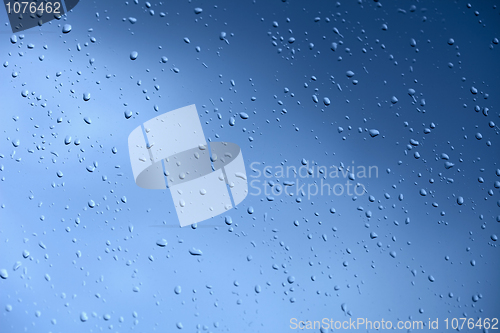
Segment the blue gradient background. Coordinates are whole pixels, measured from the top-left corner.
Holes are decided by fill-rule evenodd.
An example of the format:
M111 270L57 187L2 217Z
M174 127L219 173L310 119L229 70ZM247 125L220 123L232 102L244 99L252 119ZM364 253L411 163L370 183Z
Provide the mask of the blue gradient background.
M149 9L144 1L82 1L63 18L18 34L14 45L8 23L0 29L0 100L0 269L5 269L9 277L0 280L0 332L175 332L288 332L291 318L302 320L365 318L372 320L440 320L440 331L444 329L444 318L499 318L500 284L498 244L494 237L500 233L499 96L498 38L500 29L500 10L495 1L467 2L280 1L152 2ZM126 141L132 129L161 113L195 103L208 140L236 142L242 149L249 178L279 184L297 179L261 176L249 166L258 161L257 170L281 165L300 167L304 158L311 165L378 166L378 177L353 180L365 185L367 193L361 196L303 195L250 195L237 208L227 212L234 224L227 226L223 215L181 230L169 191L144 190L134 184ZM446 170L443 152L455 166ZM72 31L63 35L62 25L71 23ZM201 249L202 256L190 255L191 248ZM164 248L155 244L160 238L169 241ZM303 180L310 185L321 180L317 177ZM369 129L377 129L381 135L370 137ZM326 179L332 185L347 179ZM90 101L83 101L83 93L91 93ZM132 51L139 52L136 60L129 59ZM6 12L1 12L2 23L8 21ZM407 92L414 88L416 103ZM323 97L330 98L330 106L323 105ZM463 206L456 203L459 196L464 198ZM89 320L80 320L84 311Z

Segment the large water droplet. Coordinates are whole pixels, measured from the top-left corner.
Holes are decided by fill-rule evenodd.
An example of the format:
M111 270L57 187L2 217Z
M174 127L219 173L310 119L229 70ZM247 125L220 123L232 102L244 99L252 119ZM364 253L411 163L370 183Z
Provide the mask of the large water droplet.
M86 312L81 312L80 316L80 320L83 322L86 322L88 319L88 314L87 316Z
M66 34L67 33L68 33L72 30L72 26L69 24L65 24L62 29L62 32Z
M193 247L193 249L192 247L189 251L189 253L192 255L196 256L201 255L203 254L201 250L199 249L197 249Z

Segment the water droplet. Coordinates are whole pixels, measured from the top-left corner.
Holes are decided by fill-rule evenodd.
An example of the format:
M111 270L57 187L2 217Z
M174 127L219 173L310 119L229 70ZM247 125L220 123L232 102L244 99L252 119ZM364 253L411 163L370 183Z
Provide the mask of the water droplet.
M129 17L129 19L128 19L131 24L135 24L137 21L138 20L134 17Z
M349 71L346 72L346 76L350 78L354 76L356 74L354 72L349 70Z
M325 106L329 106L331 103L330 99L328 97L324 97L323 100L323 104L324 102Z
M89 92L85 92L83 95L83 100L85 101L89 101L90 99L90 94Z
M197 14L201 14L203 11L203 9L199 7L195 7L197 8L194 8L194 13Z
M161 247L165 247L168 243L167 240L163 239L160 239L156 241L157 246Z
M464 202L464 198L460 196L457 198L457 201L458 205L462 205Z
M8 273L6 269L0 269L0 277L3 279L7 279L8 277Z
M176 286L174 289L175 294L179 295L182 291L181 286Z
M396 104L398 101L398 100L396 96L392 96L391 101L392 104Z
M242 112L239 114L242 119L248 119L249 117L247 113L243 112Z
M138 56L138 52L136 51L132 51L130 54L130 59L132 60L136 60Z
M254 213L254 209L251 205L247 210L248 214L253 214Z
M90 124L92 123L91 119L88 117L84 117L84 119L85 123Z
M90 208L94 208L96 204L95 203L93 200L89 200L91 201L88 201L88 205Z
M87 316L86 312L81 312L80 316L80 320L83 322L86 322L88 319L88 314Z
M29 91L27 90L23 90L21 93L22 97L27 97L29 95Z
M375 129L371 129L369 130L369 134L371 137L375 137L379 135L381 133L377 130Z
M10 38L11 43L13 44L17 43L18 39L16 35L12 35Z
M201 250L199 249L197 249L193 247L193 249L192 247L189 251L189 253L192 255L196 256L201 255L203 254Z
M166 63L168 60L169 59L165 56L162 56L161 59L162 63Z
M431 275L429 275L428 278L430 282L435 282L435 278Z
M292 284L293 283L295 282L295 277L293 276L289 276L287 279L288 283Z
M67 33L68 33L72 30L72 26L69 24L65 24L62 29L62 32L66 34Z
M133 114L132 111L124 111L124 115L126 119L130 119L131 118Z

